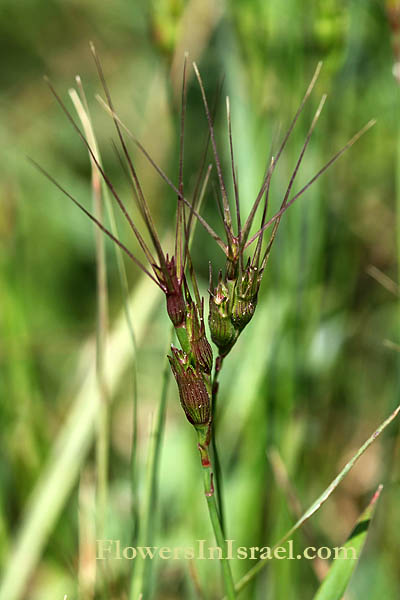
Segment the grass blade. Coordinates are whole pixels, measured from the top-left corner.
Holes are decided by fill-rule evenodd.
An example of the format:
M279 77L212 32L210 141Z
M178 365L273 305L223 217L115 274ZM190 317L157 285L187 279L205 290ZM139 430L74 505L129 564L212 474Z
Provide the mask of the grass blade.
M126 270L121 249L117 244L114 244L115 253L122 292L123 302L127 325L132 344L132 394L133 414L131 456L131 485L133 520L133 539L135 536L135 530L137 526L137 439L138 435L137 416L137 381L136 356L136 343L132 317L130 313L128 304L129 298L129 288ZM87 138L91 147L93 147L96 156L100 165L102 165L102 161L92 124L91 117L80 77L76 78L82 101L74 90L70 90L70 96L78 113ZM113 205L109 196L108 188L103 178L100 177L100 174L93 160L91 159L93 174L96 172L106 206L111 231L115 238L119 239L119 234L114 214Z
M326 577L323 581L314 597L314 600L341 600L356 567L368 533L368 529L374 515L376 508L377 501L384 486L380 485L374 495L369 505L362 513L349 537L343 547L345 551L354 549L355 554L355 558L347 558L347 554L344 558L335 559Z
M277 448L273 446L267 453L273 472L275 481L285 497L289 509L293 517L297 519L302 515L303 509L296 491L290 480L286 466ZM311 566L314 571L319 582L321 582L327 574L329 567L326 560L316 557L311 562ZM303 535L309 545L317 546L316 538L308 523L303 525Z
M108 467L109 445L108 407L109 401L106 382L104 375L104 349L106 341L108 326L108 301L107 278L105 251L105 239L100 229L95 226L96 267L97 291L96 355L98 388L100 399L100 409L98 417L96 447L97 487L97 538L104 538L108 496ZM92 127L87 105L82 86L80 86L82 100L73 89L69 91L70 96L83 127L87 138L100 165L101 162L97 141ZM103 223L103 192L100 173L89 153L92 172L91 180L92 184L92 192L93 214L99 221Z
M295 524L273 547L274 549L280 546L292 536L311 516L315 514L326 501L342 481L360 458L369 447L396 417L400 411L400 404L394 411L374 432L364 443L331 483ZM241 578L235 587L236 591L240 592L269 562L261 560Z
M91 339L84 347L80 363L87 364L86 377L76 394L65 423L52 449L50 457L33 491L18 531L8 564L4 570L0 582L0 600L20 600L24 595L26 586L39 561L47 541L78 478L80 469L86 458L92 443L99 406L99 400L97 392L95 349ZM131 345L126 326L126 318L123 310L107 339L106 352L106 374L110 396L115 390L122 375L131 360ZM142 314L136 325L136 337L138 345L144 336L149 317L159 296L157 290L147 277L143 277L130 299L129 307L132 314Z

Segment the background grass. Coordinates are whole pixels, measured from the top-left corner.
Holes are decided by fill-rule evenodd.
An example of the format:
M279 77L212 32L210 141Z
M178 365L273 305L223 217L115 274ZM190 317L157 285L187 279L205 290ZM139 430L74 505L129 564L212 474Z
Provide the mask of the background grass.
M371 264L397 281L399 248L396 244L396 193L399 102L392 66L391 32L382 4L376 1L315 1L306 8L299 0L276 3L251 0L216 3L209 0L98 3L25 0L17 4L3 0L0 10L0 50L4 58L0 76L1 191L0 232L1 345L0 352L0 572L5 569L30 496L41 477L88 367L87 348L97 329L94 237L92 225L26 161L25 154L34 157L71 191L90 207L90 166L86 152L54 102L41 76L47 73L65 100L77 72L85 84L104 164L124 197L129 190L111 144L112 123L93 98L100 89L87 42L95 41L119 114L176 182L177 178L179 91L183 53L186 48L199 63L209 98L214 97L222 75L226 78L217 116L219 148L228 158L223 96L230 94L242 206L245 214L253 201L266 164L273 136L286 129L319 60L324 60L323 72L277 171L273 188L273 202L278 204L321 94L327 91L328 99L297 182L297 189L371 117L379 123L284 216L262 286L258 311L224 366L220 390L220 449L224 473L229 536L243 546L272 545L295 521L265 455L268 447L278 448L304 508L314 500L352 454L399 401L398 354L383 341L399 342L399 300L366 272ZM398 426L394 425L370 450L312 522L314 544L331 546L343 543L378 482L385 485L368 544L349 591L348 598L396 598L399 590L400 499ZM179 406L175 385L170 386L160 473L159 509L155 517L154 545L185 546L211 535L202 493L194 435ZM23 597L33 599L90 597L90 574L84 572L78 550L81 513L90 524L95 462L94 452L89 452L46 542ZM160 292L141 284L141 273L127 264L130 289L137 292L134 319L142 334L138 336L139 460L139 498L143 492L150 423L161 393L161 377L169 329ZM107 367L115 374L110 412L110 503L107 535L129 543L130 498L131 368L123 369L113 356ZM318 582L309 561L275 561L242 596L250 598L310 598ZM189 83L185 170L188 189L192 187L207 130L199 90L192 76ZM131 149L160 233L168 237L173 223L175 197L139 155ZM159 561L154 564L153 595L160 599L195 597L187 562ZM206 290L208 260L222 266L222 254L199 228L193 247L194 261ZM115 327L123 303L113 249L107 241L111 329ZM125 598L130 563L122 561L106 573L108 599ZM217 564L206 560L195 567L207 597L217 597L220 589ZM208 193L203 210L215 228L219 227L213 196ZM121 238L136 252L137 246L120 219ZM236 578L249 569L249 561L235 561ZM300 548L309 544L301 532L294 539ZM145 320L139 306L154 303ZM120 352L129 357L129 340Z

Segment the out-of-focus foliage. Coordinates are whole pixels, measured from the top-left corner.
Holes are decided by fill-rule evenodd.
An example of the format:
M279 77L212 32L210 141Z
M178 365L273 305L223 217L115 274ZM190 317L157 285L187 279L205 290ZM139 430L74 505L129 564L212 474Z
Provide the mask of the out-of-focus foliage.
M216 114L217 135L226 174L229 170L224 96L229 92L242 207L245 214L255 197L269 157L271 142L275 149L303 95L318 61L325 61L321 76L281 161L272 186L272 206L279 204L320 97L326 91L329 97L298 176L297 190L369 119L377 117L377 124L284 216L261 289L258 311L224 366L220 387L219 445L224 473L228 534L240 546L271 546L295 520L267 460L266 449L277 446L304 508L312 502L398 400L399 298L369 274L371 265L398 282L398 156L400 107L393 65L392 32L382 3L370 0L300 2L165 0L126 2L3 0L0 7L0 122L1 156L0 199L0 571L5 570L17 528L86 369L81 350L96 333L95 253L92 224L25 160L30 154L86 205L91 204L90 169L87 153L53 99L41 76L47 73L65 100L78 72L84 84L107 172L139 220L129 195L129 186L113 148L111 121L93 97L100 89L88 42L94 40L119 114L176 183L178 171L179 125L179 90L184 50L199 64L209 99L215 98L221 78L225 78ZM313 545L333 546L343 543L374 488L381 482L385 486L366 548L349 589L349 598L397 598L399 589L398 554L400 539L399 436L395 424L366 455L312 522ZM191 546L196 539L212 538L202 495L196 444L179 406L176 388L171 384L162 457L154 545ZM49 540L25 599L78 598L78 481ZM130 544L129 467L131 420L130 373L120 381L110 407L110 512L108 536ZM169 331L161 296L138 347L140 483L144 476L150 419L159 400L162 368ZM243 594L242 598L310 598L319 585L310 561L275 561ZM185 181L188 192L193 187L207 132L199 89L190 71L185 156ZM161 236L171 235L176 198L135 148L131 150ZM196 597L188 561L158 561L154 569L154 599ZM199 226L193 246L193 259L205 294L209 261L222 266L224 257ZM107 241L111 328L122 308L121 292L113 249ZM126 598L131 562L121 561L110 568L107 599ZM196 568L207 599L221 595L217 561L197 561ZM211 185L202 210L216 230L220 226ZM135 253L140 251L124 223L118 220L122 239ZM130 289L137 288L141 273L128 264ZM93 482L94 459L91 454L85 464L85 481ZM235 579L253 564L235 560ZM300 549L310 544L300 532L293 541Z

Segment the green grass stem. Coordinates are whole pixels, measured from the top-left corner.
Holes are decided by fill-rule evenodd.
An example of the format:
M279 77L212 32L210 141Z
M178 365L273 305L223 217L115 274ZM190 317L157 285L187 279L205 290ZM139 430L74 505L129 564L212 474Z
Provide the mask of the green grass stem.
M220 516L218 510L213 480L214 475L210 458L208 451L208 432L205 433L203 429L198 429L198 445L200 453L203 475L204 492L211 522L217 544L222 551L222 556L220 560L223 580L227 599L232 600L236 598L235 588L229 561L227 558L227 545L221 524Z

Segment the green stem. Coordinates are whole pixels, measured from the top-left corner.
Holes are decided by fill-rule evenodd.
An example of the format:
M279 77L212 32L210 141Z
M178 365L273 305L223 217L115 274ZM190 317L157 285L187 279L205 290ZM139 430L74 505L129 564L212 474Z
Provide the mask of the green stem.
M222 531L225 536L225 515L223 501L223 483L221 467L216 441L216 429L217 421L216 417L217 413L217 400L219 383L218 382L218 378L222 365L223 357L218 356L216 361L214 375L212 383L212 401L213 423L211 435L211 443L214 460L215 472L215 480L216 496Z
M200 453L201 461L203 472L204 492L217 545L221 548L222 552L221 566L226 596L227 600L235 600L236 596L234 583L228 558L227 558L227 545L221 525L220 518L218 511L213 482L213 473L208 450L210 431L209 427L197 428L198 438L198 446Z

